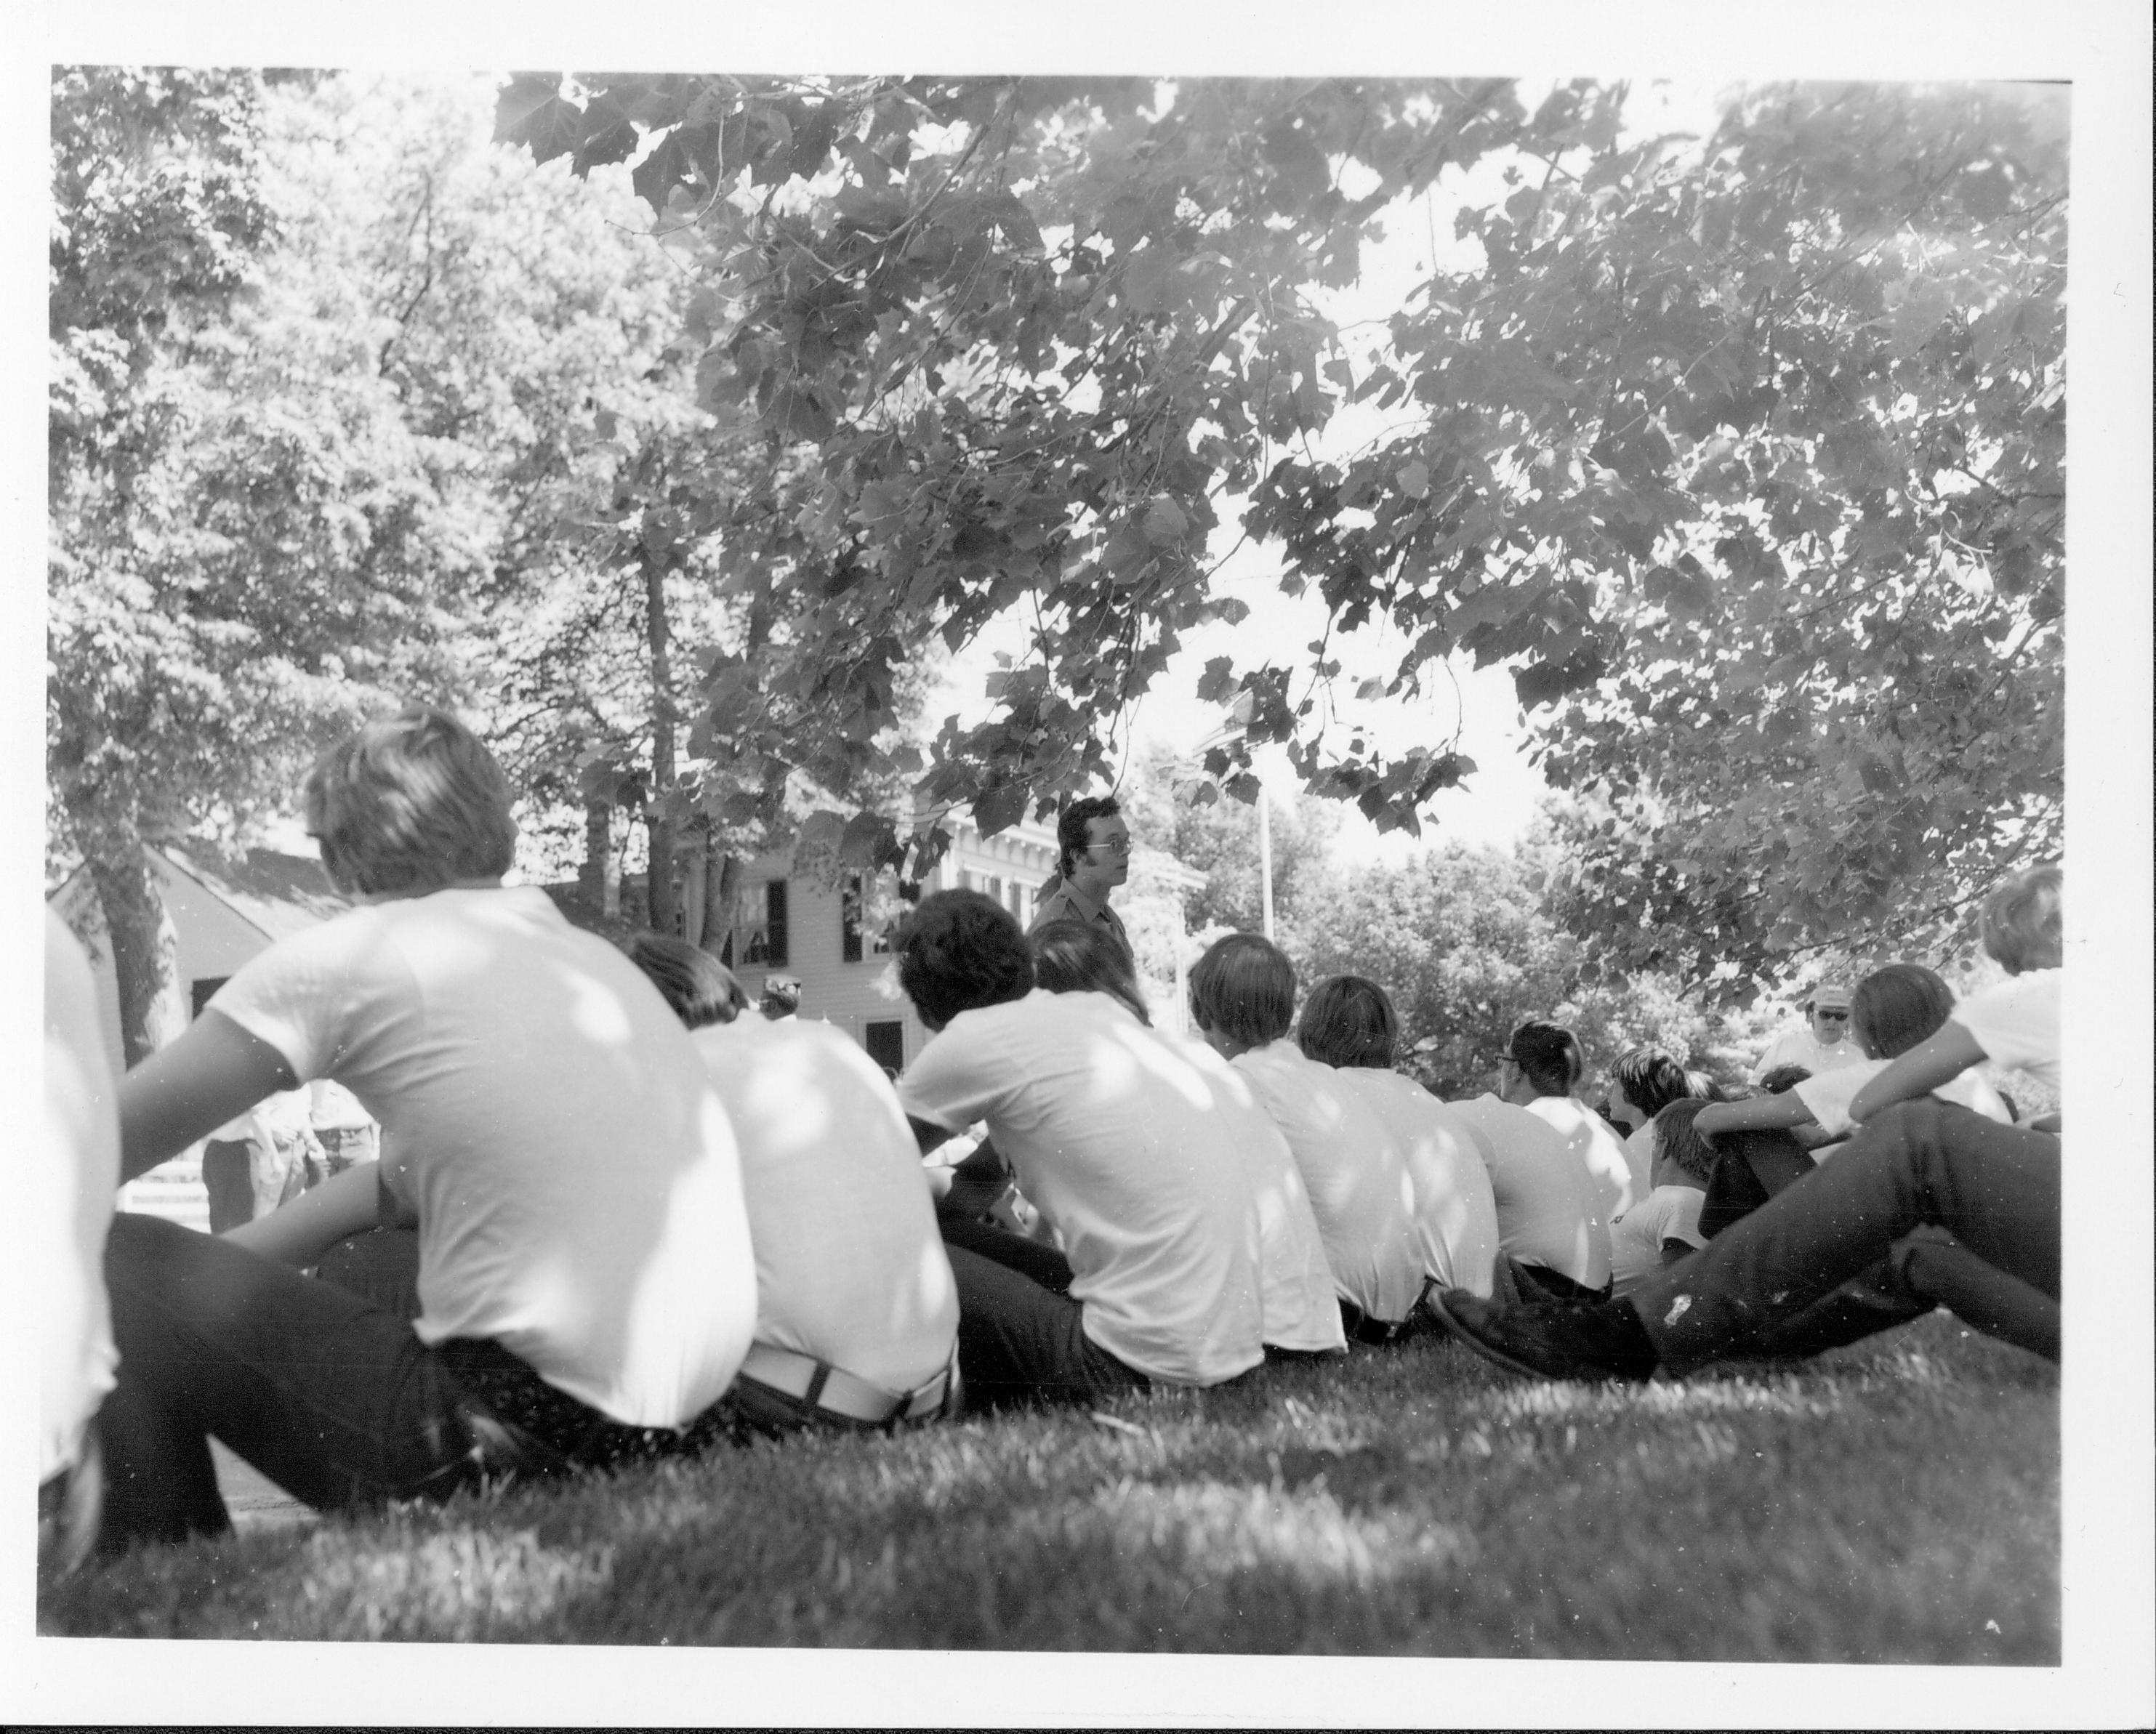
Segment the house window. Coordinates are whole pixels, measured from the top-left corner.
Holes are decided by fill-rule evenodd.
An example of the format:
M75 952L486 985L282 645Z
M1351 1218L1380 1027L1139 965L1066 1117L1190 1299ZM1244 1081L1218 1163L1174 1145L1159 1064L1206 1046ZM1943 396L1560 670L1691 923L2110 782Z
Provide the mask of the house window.
M896 1020L870 1022L864 1026L864 1045L870 1057L880 1066L894 1070L902 1070L904 1062L902 1023Z
M788 916L787 884L783 879L745 889L738 910L736 930L744 967L778 967L788 964Z

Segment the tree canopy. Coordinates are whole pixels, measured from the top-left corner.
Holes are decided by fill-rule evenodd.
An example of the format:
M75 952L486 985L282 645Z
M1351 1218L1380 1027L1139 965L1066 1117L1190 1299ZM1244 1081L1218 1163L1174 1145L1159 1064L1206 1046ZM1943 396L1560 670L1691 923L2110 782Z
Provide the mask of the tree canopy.
M865 768L903 647L932 629L955 646L1008 612L1029 622L1031 653L993 678L989 720L936 739L920 787L928 805L963 801L990 831L1111 769L1113 730L1195 624L1238 611L1210 582L1229 528L1281 545L1291 586L1318 587L1337 634L1387 621L1411 646L1388 691L1404 695L1449 652L1512 663L1549 776L1606 803L1594 829L1577 834L1571 918L1609 962L1767 972L1853 924L1913 935L1951 921L2002 860L2054 847L2057 829L2064 131L2047 97L1999 87L1794 86L1742 92L1708 139L1635 137L1623 85L1562 85L1529 113L1510 83L534 76L503 87L497 131L575 171L627 161L661 228L701 242L703 280L685 315L701 400L732 437L768 454L760 488L711 485L700 509L737 551L734 582L771 623L757 669L715 669L705 693L712 734L746 770L796 764L809 714ZM1397 827L1470 768L1447 742L1342 739L1291 669L1216 659L1199 685L1241 722L1207 768L1234 782L1260 743L1286 742L1308 786ZM1368 354L1353 355L1321 311L1322 291L1351 280L1380 213L1488 157L1505 170L1502 192L1457 212L1481 264L1430 279ZM1393 413L1377 442L1345 459L1308 445L1347 402ZM1337 672L1322 639L1307 674Z

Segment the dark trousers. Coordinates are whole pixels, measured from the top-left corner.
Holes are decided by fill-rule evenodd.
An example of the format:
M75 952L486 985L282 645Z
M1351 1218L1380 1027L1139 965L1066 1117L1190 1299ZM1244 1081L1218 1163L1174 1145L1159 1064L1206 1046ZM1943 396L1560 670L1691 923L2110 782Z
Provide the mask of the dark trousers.
M1118 1393L1148 1388L1150 1380L1084 1336L1081 1305L1041 1286L1013 1269L947 1241L959 1302L958 1353L968 1410L1026 1404L1092 1403Z
M404 1319L350 1292L222 1240L147 1217L122 1213L112 1224L104 1263L121 1367L99 1415L106 1480L100 1547L116 1552L135 1540L172 1541L229 1527L206 1440L213 1435L294 1496L320 1510L343 1509L392 1499L445 1496L489 1477L548 1473L701 1448L710 1436L702 1419L688 1430L627 1428L549 1386L527 1364L490 1341L423 1345Z
M1011 1232L993 1223L978 1218L941 1218L937 1225L947 1249L961 1248L1016 1271L1054 1295L1068 1295L1074 1274L1065 1254L1052 1246Z
M1876 1309L1875 1330L1943 1303L1974 1326L2056 1359L2061 1255L2059 1140L1928 1098L1892 1108L1866 1126L1835 1157L1724 1230L1701 1251L1644 1281L1630 1298L1666 1366L1681 1372L1718 1359L1804 1351L1807 1330L1817 1347L1863 1334L1862 1299L1833 1293L1857 1277L1902 1293L1901 1300ZM1912 1235L1925 1225L1944 1230L1951 1240Z

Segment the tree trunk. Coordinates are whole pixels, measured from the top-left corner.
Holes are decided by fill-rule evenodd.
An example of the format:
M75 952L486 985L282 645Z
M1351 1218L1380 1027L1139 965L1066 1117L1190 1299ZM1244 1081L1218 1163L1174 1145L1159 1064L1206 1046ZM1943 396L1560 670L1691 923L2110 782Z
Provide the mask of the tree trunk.
M611 863L611 804L597 799L586 802L585 854L578 870L578 900L589 911L602 916L611 913L608 895Z
M652 930L673 935L680 930L679 904L674 882L675 829L669 805L675 779L669 636L664 593L665 563L647 551L643 562L646 581L647 631L652 669L653 776L646 815L649 845L647 879L648 920Z
M693 947L700 943L708 906L706 889L709 864L708 832L698 831L685 862L681 891L681 937Z
M130 830L108 835L87 864L97 895L115 967L125 1064L131 1068L178 1034L187 1021L182 986L177 979L177 935L159 894L140 841Z
M716 833L706 834L707 865L705 878L705 911L701 939L702 947L713 955L723 957L732 936L733 918L740 874L740 858L725 849Z

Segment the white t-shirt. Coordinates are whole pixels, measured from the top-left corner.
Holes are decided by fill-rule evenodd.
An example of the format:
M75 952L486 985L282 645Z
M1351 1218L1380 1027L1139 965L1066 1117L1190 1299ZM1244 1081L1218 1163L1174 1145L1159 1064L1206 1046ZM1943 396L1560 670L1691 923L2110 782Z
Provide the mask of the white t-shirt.
M2062 969L2034 970L2005 979L1957 1003L1951 1019L1967 1030L1993 1063L2020 1070L2056 1091L2059 1087Z
M85 1426L113 1384L116 1359L101 1262L119 1183L120 1150L116 1088L100 1032L95 989L83 949L58 916L47 910L44 947L44 1123L33 1157L30 1217L21 1241L44 1268L36 1288L40 1362L38 1478L40 1483L76 1463Z
M1792 1090L1825 1131L1837 1138L1845 1138L1856 1129L1848 1108L1866 1084L1887 1069L1890 1060L1868 1060L1827 1075L1799 1081ZM1931 1092L1942 1100L1957 1103L1996 1121L2010 1122L2012 1117L1997 1093L1976 1070L1971 1067ZM1816 1160L1825 1160L1832 1152L1832 1147L1813 1152Z
M1486 1157L1496 1201L1502 1251L1521 1263L1551 1270L1589 1288L1599 1289L1609 1280L1609 1237L1592 1177L1554 1128L1525 1109L1488 1094L1450 1106L1456 1116L1481 1132L1487 1146Z
M1583 1165L1594 1183L1599 1208L1604 1222L1612 1222L1650 1191L1650 1167L1640 1167L1625 1143L1599 1114L1573 1097L1543 1095L1523 1105L1526 1111L1548 1124L1563 1136L1573 1158Z
M1495 1194L1481 1151L1482 1139L1457 1114L1414 1080L1388 1068L1342 1068L1337 1075L1388 1126L1405 1156L1413 1193L1414 1227L1424 1275L1445 1288L1464 1288L1485 1299L1491 1293L1495 1261L1500 1244Z
M899 1100L909 1116L952 1131L983 1120L1023 1192L1058 1234L1074 1273L1072 1289L1088 1339L1147 1377L1195 1386L1220 1383L1262 1361L1260 1226L1229 1095L1169 1039L1144 1025L1107 994L1033 990L1021 1000L962 1012L930 1040L899 1082Z
M1260 1220L1264 1344L1308 1353L1346 1348L1346 1339L1334 1282L1306 1187L1286 1139L1257 1099L1247 1078L1199 1039L1178 1041L1178 1049L1218 1082L1224 1110L1236 1121L1235 1145L1253 1189Z
M1259 1099L1285 1136L1307 1188L1337 1293L1372 1318L1388 1322L1404 1321L1412 1311L1422 1287L1423 1261L1414 1214L1414 1195L1404 1153L1388 1125L1336 1069L1306 1057L1291 1037L1283 1037L1236 1056L1233 1065L1250 1080Z
M1831 1045L1820 1044L1808 1022L1804 1026L1786 1031L1770 1044L1749 1073L1749 1081L1756 1083L1776 1067L1792 1065L1803 1066L1815 1075L1864 1062L1865 1056L1853 1039L1846 1034Z
M911 1131L883 1070L854 1042L827 1023L749 1016L693 1032L737 1136L757 1280L757 1341L831 1363L899 1393L931 1379L947 1362L957 1328L957 1298Z
M755 1321L755 1275L734 1137L694 1043L653 986L614 947L572 927L537 888L451 889L353 909L259 953L217 993L210 1006L280 1052L300 1081L330 1075L348 1087L383 1128L382 1188L418 1223L420 1339L491 1338L525 1360L550 1383L626 1425L675 1426L687 1423L726 1391L747 1350Z
M1701 1188L1670 1184L1654 1189L1643 1202L1612 1224L1610 1235L1613 1298L1624 1295L1662 1266L1661 1248L1665 1240L1680 1240L1696 1249L1707 1244L1698 1228L1706 1194Z

